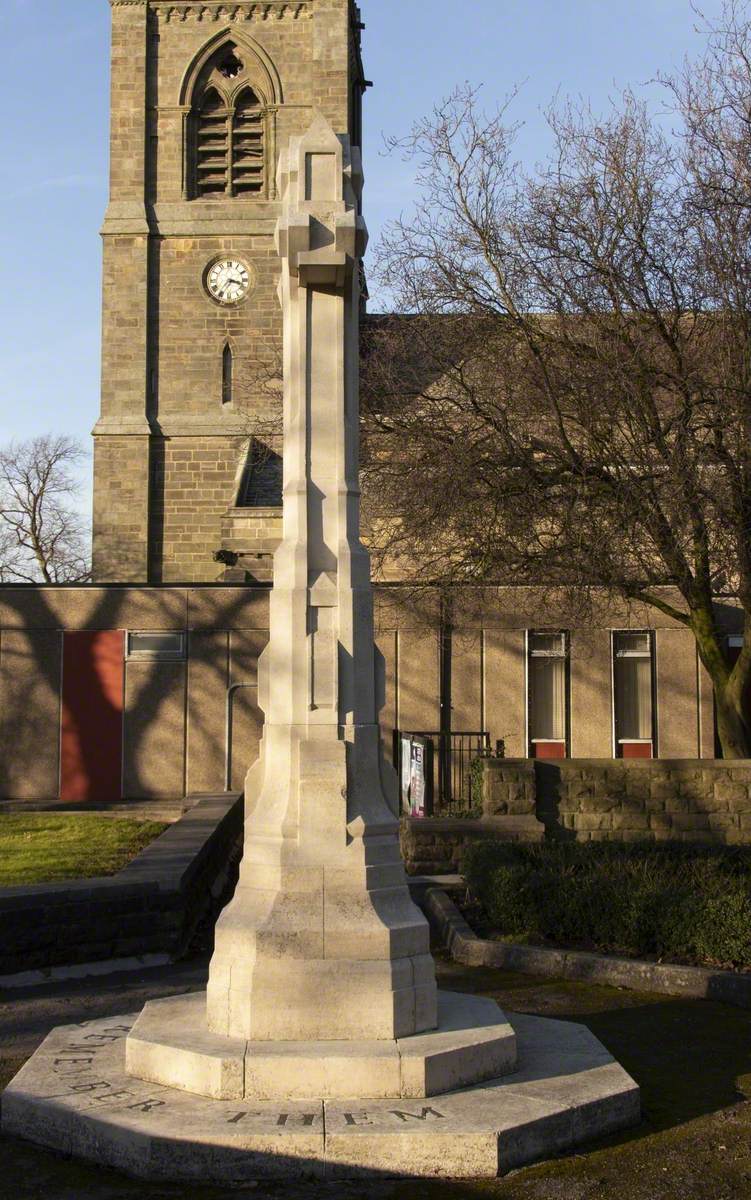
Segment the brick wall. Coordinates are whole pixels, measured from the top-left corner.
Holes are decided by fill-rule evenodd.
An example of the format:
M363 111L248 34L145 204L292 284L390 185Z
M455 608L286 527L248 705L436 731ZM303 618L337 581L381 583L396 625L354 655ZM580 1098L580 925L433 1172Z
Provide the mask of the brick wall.
M256 581L272 583L273 579L273 554L282 538L282 509L254 507L227 511L222 519L222 546L238 554L237 565L226 572L224 578L244 580L248 574Z
M100 485L94 491L93 516L93 573L101 581L124 581L141 580L146 576L149 479L149 448L147 436L113 436L95 439L94 467Z
M503 821L441 818L423 819L403 818L401 824L401 848L408 875L440 875L462 873L467 849L476 842L488 838L517 842L534 842L542 840L545 828L533 817L529 819Z
M164 441L154 479L152 494L151 527L152 577L166 583L186 580L211 582L221 578L222 567L213 560L213 555L222 546L222 517L234 502L244 442L241 438L219 438L181 437Z
M60 770L61 658L65 634L84 630L175 631L185 633L184 661L126 660L123 729L123 792L106 798L112 802L180 802L185 795L221 792L231 767L231 788L240 790L247 770L256 758L263 720L257 701L257 662L268 636L268 592L265 587L190 587L0 587L0 806L49 805L59 802Z
M553 764L521 759L488 759L484 764L482 788L482 815L476 820L439 818L402 820L402 850L409 875L461 873L468 848L478 840L531 841L566 838L581 841L690 841L726 844L751 844L751 761L664 760L623 762L596 760L574 760Z

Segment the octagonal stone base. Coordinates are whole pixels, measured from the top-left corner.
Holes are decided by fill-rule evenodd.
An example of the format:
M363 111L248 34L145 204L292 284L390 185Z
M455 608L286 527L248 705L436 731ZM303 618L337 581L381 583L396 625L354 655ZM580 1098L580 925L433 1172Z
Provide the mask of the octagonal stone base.
M639 1122L639 1088L585 1027L561 1021L514 1015L512 1023L516 1032L520 1069L502 1078L431 1099L304 1100L300 1101L212 1100L135 1079L125 1072L125 1040L137 1016L95 1021L54 1030L7 1088L1 1105L4 1132L150 1180L181 1180L237 1184L276 1178L491 1177Z
M247 1042L207 1031L205 992L148 1003L126 1039L126 1070L130 1076L215 1099L253 1099L416 1098L433 1096L506 1074L516 1067L516 1034L495 1001L482 997L445 992L439 993L439 1025L435 1031L392 1041L283 1042Z

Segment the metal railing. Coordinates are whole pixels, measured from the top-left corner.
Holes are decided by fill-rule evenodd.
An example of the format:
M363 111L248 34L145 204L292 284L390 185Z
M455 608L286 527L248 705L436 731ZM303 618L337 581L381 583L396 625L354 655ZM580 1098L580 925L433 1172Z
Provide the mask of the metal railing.
M424 756L427 770L425 781L425 815L450 815L454 812L466 811L472 807L471 780L471 766L476 759L489 756L491 752L490 735L485 731L407 731L399 730L394 732L394 763L400 780L400 793L404 799L408 794L409 781L404 780L404 758L402 744L404 739L419 739L422 744L426 744L429 752Z

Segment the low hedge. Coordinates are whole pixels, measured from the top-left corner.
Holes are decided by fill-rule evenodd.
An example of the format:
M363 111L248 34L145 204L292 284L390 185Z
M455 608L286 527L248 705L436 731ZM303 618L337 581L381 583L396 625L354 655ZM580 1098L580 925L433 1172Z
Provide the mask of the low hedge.
M482 841L470 846L464 867L467 884L493 930L506 938L643 957L653 957L733 968L751 968L751 847L706 847L689 844L548 843L529 845Z

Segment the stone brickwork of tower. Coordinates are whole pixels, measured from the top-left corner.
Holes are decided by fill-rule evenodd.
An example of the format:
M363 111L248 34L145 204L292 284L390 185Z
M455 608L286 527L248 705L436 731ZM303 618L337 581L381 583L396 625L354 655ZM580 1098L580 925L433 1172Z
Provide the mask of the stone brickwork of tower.
M111 158L110 200L104 223L103 346L101 416L94 429L94 578L99 582L185 582L267 576L270 554L281 534L280 500L258 492L257 446L274 455L278 433L281 316L276 290L281 269L273 241L280 207L276 189L277 150L308 127L316 111L359 145L362 79L359 12L352 0L232 0L112 0Z

